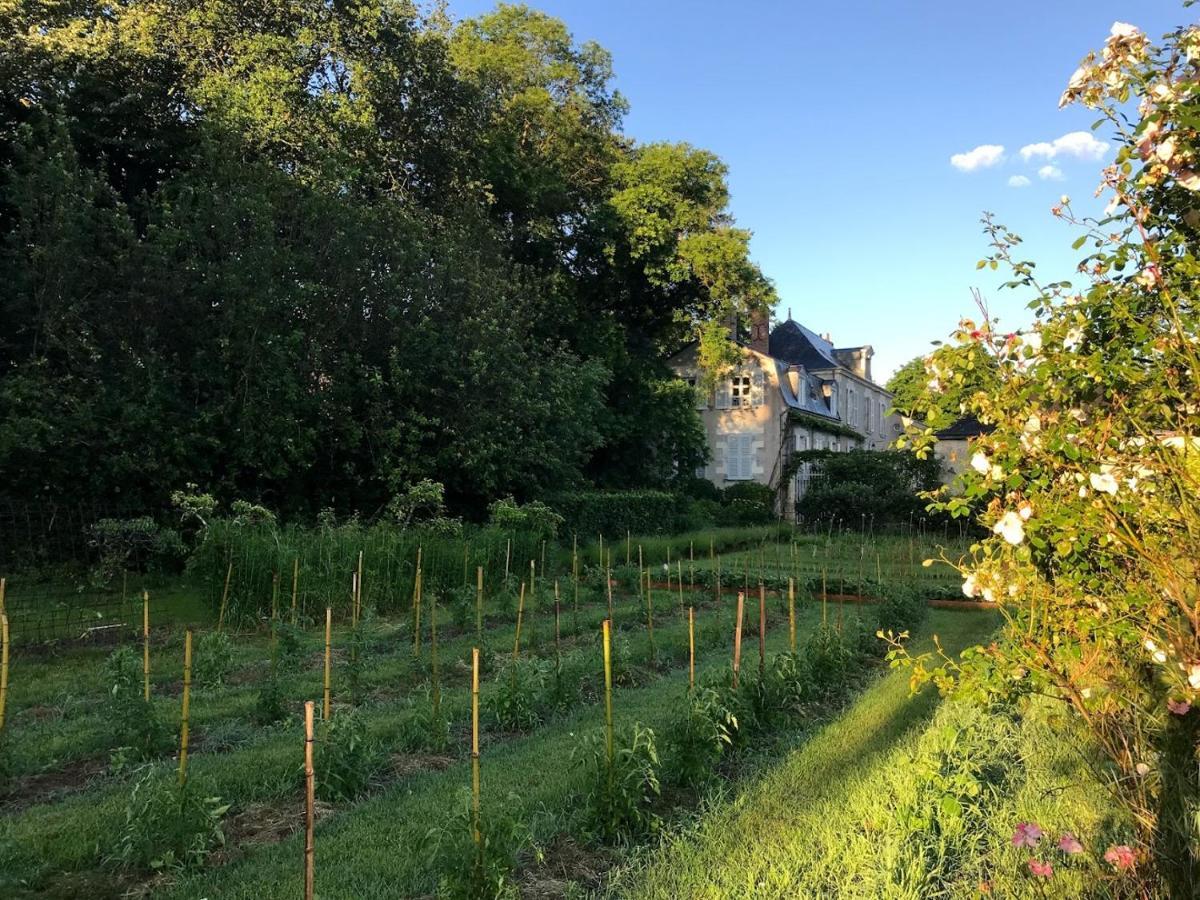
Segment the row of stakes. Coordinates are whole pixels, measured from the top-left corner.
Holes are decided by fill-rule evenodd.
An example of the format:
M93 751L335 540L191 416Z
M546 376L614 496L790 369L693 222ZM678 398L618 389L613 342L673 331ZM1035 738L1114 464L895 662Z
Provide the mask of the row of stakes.
M304 851L304 886L306 900L312 900L314 893L314 842L315 774L313 762L315 701L306 701L304 707L305 834ZM480 828L479 673L479 647L473 647L472 652L471 700L472 831L478 850L482 852L482 834ZM185 633L180 737L177 772L178 785L183 790L187 783L193 631L188 628ZM611 633L612 629L612 595L610 582L608 593L609 617L602 622L602 639L605 697L606 751L610 770L615 752L612 695ZM9 670L9 631L4 599L6 580L0 577L0 733L3 729ZM322 718L327 721L331 716L332 607L326 607L325 624ZM142 635L143 639L143 687L145 701L151 700L150 661L150 600L148 591L143 591ZM733 687L737 688L740 671L745 594L739 591L737 599L732 666ZM759 584L759 656L760 674L765 668L766 610L765 587ZM687 609L689 652L689 691L695 686L695 607ZM361 569L352 576L352 626L357 626L361 613ZM789 636L791 651L796 650L796 632L794 580L790 579L788 595ZM513 655L519 655L521 619L525 586L522 582ZM414 599L414 613L419 617L421 586L419 568ZM560 610L556 581L555 603L556 639ZM431 621L437 615L431 608Z

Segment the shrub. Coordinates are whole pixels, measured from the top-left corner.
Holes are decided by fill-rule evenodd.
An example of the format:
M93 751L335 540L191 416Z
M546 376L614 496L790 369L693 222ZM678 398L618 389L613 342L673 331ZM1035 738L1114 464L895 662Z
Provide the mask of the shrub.
M719 693L711 688L699 688L688 697L685 708L666 734L666 770L673 782L690 787L701 784L715 777L718 764L726 751L732 747L734 734L738 728L737 719L724 703Z
M299 670L303 663L303 651L304 633L303 629L285 622L278 622L274 625L276 644L276 665L279 672L294 672Z
M429 689L425 693L424 701L419 704L401 720L398 743L402 750L410 752L444 753L449 746L449 721L441 711L435 714Z
M150 516L126 519L102 518L89 529L89 545L97 552L98 560L92 576L99 585L110 584L120 573L128 571L144 572L148 571L173 572L180 570L188 552L178 532L159 526Z
M907 523L912 519L929 519L926 509L928 501L921 496L923 492L938 489L941 481L940 461L934 456L921 460L907 452L855 450L845 453L826 451L806 451L795 458L811 461L820 477L813 478L808 489L797 505L797 513L808 520L839 519L853 529L865 524Z
M774 507L775 503L775 491L767 485L751 482L742 482L732 485L721 492L722 505L718 512L716 524L723 526L740 526L762 524L768 524L776 519Z
M583 535L595 535L602 534L614 537L629 533L640 535L667 533L682 530L686 524L687 502L681 495L664 491L642 490L624 491L579 491L557 494L549 498L549 503L563 518L568 529Z
M589 787L584 803L589 826L606 842L615 843L625 839L641 837L658 829L661 821L652 808L661 791L659 776L660 766L654 732L640 723L614 736L614 755L610 771L604 733L594 733L583 740L572 753L572 760L583 768Z
M259 690L253 715L255 722L262 725L270 725L280 721L287 716L286 702L280 681L276 674L272 672L262 683Z
M134 784L109 862L122 868L137 870L187 870L199 868L214 848L224 845L225 838L220 821L230 806L210 795L194 779L181 786L149 766L143 776Z
M804 647L804 653L811 682L816 693L822 695L830 694L842 685L853 664L854 656L843 639L843 635L833 625L825 624L816 629Z
M233 644L228 634L222 631L208 631L200 637L193 659L192 674L194 683L201 687L215 687L221 685L233 668Z
M519 531L534 535L543 540L551 540L556 537L564 521L562 515L541 501L533 501L523 505L516 502L511 496L504 499L495 501L488 506L489 516L488 524L495 528L507 531Z
M170 735L167 726L159 717L153 705L144 698L143 662L139 654L129 647L122 647L110 655L105 664L105 675L109 685L108 710L108 725L116 740L115 761L147 759L165 752L170 747Z
M364 721L353 708L338 709L325 726L314 757L314 768L316 772L316 792L321 799L329 801L346 801L355 799L365 793L381 764L381 755L377 745L369 736Z

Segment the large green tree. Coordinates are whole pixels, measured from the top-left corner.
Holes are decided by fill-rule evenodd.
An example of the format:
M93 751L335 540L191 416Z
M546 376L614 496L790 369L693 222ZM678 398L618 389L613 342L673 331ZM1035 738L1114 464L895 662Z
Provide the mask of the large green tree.
M673 388L663 359L706 318L761 301L769 286L749 260L747 236L728 220L724 167L709 154L678 146L637 147L619 132L625 103L612 87L612 62L603 48L575 41L560 21L517 5L457 24L404 0L368 0L355 4L140 0L112 7L16 0L0 7L0 320L0 496L11 501L66 499L151 507L188 480L264 500L286 512L310 512L326 504L371 513L384 505L392 485L427 478L443 481L450 501L469 513L496 495L532 496L589 480L611 485L663 484L703 456L703 440L686 393Z

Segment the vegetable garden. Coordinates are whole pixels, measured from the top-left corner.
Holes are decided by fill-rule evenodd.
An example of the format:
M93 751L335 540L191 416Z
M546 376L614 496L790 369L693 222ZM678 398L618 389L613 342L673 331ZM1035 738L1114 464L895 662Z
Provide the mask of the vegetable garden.
M598 888L619 856L684 822L714 789L752 776L780 746L835 713L888 650L875 631L917 628L942 584L907 557L930 552L915 536L803 535L773 527L667 537L560 542L527 533L440 537L424 529L289 530L261 524L206 536L181 583L160 579L154 591L137 592L136 617L111 628L118 645L14 642L0 743L0 882L8 896L109 896L133 890L165 896L294 896L303 894L307 859L321 896L495 896L557 878L579 890ZM306 702L313 703L311 743L305 740ZM864 594L872 604L835 602L848 594ZM316 821L306 855L306 819Z

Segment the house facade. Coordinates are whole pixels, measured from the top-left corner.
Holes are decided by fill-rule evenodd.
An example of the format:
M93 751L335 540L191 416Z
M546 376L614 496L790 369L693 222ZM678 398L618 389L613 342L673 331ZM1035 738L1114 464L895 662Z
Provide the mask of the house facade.
M776 488L780 514L792 519L796 502L802 495L813 472L808 464L792 465L792 453L807 450L885 449L901 431L899 417L888 414L893 396L871 378L871 346L838 348L829 340L789 318L771 328L766 320L751 322L749 340L739 343L741 360L708 394L697 393L697 403L708 439L710 458L703 471L696 473L723 488L740 481L753 481ZM695 385L700 383L697 345L690 345L669 359L675 374Z

